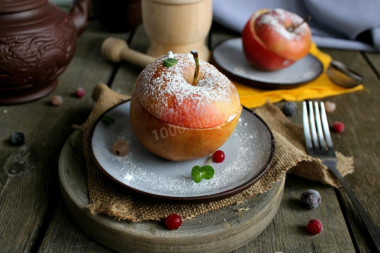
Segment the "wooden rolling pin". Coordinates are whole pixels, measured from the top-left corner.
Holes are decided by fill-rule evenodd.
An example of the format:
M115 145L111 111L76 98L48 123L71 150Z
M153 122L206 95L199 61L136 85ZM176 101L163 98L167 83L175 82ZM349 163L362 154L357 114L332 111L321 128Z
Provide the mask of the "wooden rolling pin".
M101 49L102 55L112 62L117 62L124 61L132 63L142 67L144 67L155 60L156 58L129 48L127 44L124 40L118 38L110 37L103 42Z

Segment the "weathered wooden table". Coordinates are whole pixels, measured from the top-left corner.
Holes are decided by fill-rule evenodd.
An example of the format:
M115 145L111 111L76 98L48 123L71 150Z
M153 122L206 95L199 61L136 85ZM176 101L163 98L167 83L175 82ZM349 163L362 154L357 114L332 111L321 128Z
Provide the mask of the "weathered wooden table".
M126 63L116 66L101 57L100 48L103 40L111 35L128 40L131 48L143 52L147 49L149 42L141 25L134 33L112 34L105 32L95 20L78 40L75 56L68 68L59 78L59 86L52 94L36 101L18 105L0 106L0 135L2 140L0 148L0 252L112 252L110 250L97 243L80 230L68 215L62 202L58 181L58 161L61 149L73 130L72 125L83 123L93 106L90 94L94 86L100 82L106 83L119 92L130 94L136 78L142 68ZM252 241L233 252L371 252L367 240L368 236L364 231L360 219L344 192L321 184L309 181L289 175L286 180L284 195L280 208L274 219L264 232ZM358 92L327 98L338 105L333 117L347 124L344 134L334 134L333 139L337 150L348 156L354 157L356 173L347 176L347 180L360 201L378 226L380 226L380 155L380 55L353 51L323 50L328 53L335 59L343 62L363 75L365 79L365 90ZM301 193L310 187L321 192L323 204L317 209L306 211L300 207L298 202ZM209 40L211 46L227 38L240 36L213 25ZM309 236L305 230L307 220L318 217L324 224L324 231L316 236ZM26 144L20 147L10 146L7 142L9 135L15 131L24 132L27 138ZM63 106L55 107L50 105L51 95L60 94L64 100ZM79 99L72 95L77 87L84 87L88 94L83 98ZM301 123L301 109L293 119Z

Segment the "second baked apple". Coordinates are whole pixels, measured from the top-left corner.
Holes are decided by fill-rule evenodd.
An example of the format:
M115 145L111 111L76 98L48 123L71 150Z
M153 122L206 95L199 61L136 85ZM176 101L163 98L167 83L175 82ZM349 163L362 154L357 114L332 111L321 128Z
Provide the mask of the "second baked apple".
M247 60L253 66L261 70L271 71L281 69L289 66L307 55L310 49L311 43L311 34L310 29L306 21L297 15L282 9L263 9L254 13L245 26L242 32L242 40L244 52Z

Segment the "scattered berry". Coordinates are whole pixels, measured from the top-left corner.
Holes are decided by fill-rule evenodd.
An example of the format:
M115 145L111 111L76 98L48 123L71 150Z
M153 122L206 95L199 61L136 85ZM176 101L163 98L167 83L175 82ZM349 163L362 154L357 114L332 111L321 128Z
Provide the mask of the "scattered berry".
M297 108L297 104L294 102L287 102L283 105L282 109L283 113L287 116L291 116L296 113Z
M118 140L113 144L112 148L112 152L118 156L124 156L128 154L130 150L127 142L123 140Z
M329 101L325 101L324 104L324 105L326 112L330 113L334 112L336 108L336 104L333 102Z
M323 229L323 225L321 221L317 219L313 219L311 220L310 220L306 227L308 232L312 235L315 235L321 233Z
M168 229L172 230L176 229L181 226L182 222L182 220L180 216L176 214L171 214L166 218L165 219L165 224Z
M341 133L345 130L345 126L343 122L337 121L336 120L333 124L333 130L337 133Z
M302 193L301 198L302 203L304 203L306 207L310 208L308 209L313 209L319 206L321 202L321 197L318 191L310 189Z
M216 163L220 163L224 161L225 157L225 153L221 150L218 150L214 152L212 156L214 162Z
M83 88L79 87L75 90L75 93L76 97L81 98L84 96L85 96L85 90Z
M63 98L59 95L56 95L52 96L51 100L51 104L54 106L58 106L62 105L63 101Z
M8 140L9 140L9 143L14 146L19 146L25 143L25 138L26 140L24 133L20 132L15 132L11 134Z

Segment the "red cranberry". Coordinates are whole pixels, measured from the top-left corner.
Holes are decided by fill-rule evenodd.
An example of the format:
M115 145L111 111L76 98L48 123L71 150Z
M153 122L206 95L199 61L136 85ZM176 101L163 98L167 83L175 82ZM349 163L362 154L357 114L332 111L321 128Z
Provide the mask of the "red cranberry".
M344 131L345 127L344 123L339 121L335 121L333 124L333 128L336 133L342 133Z
M315 235L321 233L323 229L323 225L321 221L317 219L313 219L311 220L310 220L306 227L308 232L312 235Z
M85 96L85 90L83 88L79 87L75 90L75 93L76 97L81 98L84 96Z
M182 220L180 216L176 214L171 214L164 220L165 224L168 229L172 230L176 229L181 226L182 222Z
M225 158L225 154L222 150L218 150L214 152L212 156L214 162L219 163L223 162Z

